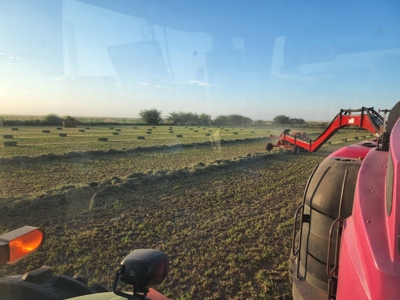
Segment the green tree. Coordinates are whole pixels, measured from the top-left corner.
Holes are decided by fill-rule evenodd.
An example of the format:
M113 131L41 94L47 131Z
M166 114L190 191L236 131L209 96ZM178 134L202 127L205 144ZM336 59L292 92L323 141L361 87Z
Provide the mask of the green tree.
M211 121L211 116L204 113L203 113L199 115L198 119L200 124L207 125L209 125Z
M63 121L58 115L52 113L45 116L44 119L43 123L50 125L61 125Z
M228 123L228 117L226 116L217 116L214 121L214 124L223 125Z
M153 125L158 125L161 121L162 123L162 118L161 116L162 112L157 110L158 109L152 108L154 109L149 109L141 110L139 114L142 119L145 123Z
M175 125L182 123L181 116L181 114L177 112L173 112L168 114L170 115L165 119L169 122Z
M284 124L286 125L291 124L290 117L283 115L277 115L279 116L275 116L274 120L273 118L273 122L274 124L278 124L282 125Z
M305 120L301 118L294 118L290 119L291 123L291 124L297 125L300 125L305 124Z
M257 125L261 125L265 123L264 121L259 119L259 120L254 121L255 124Z

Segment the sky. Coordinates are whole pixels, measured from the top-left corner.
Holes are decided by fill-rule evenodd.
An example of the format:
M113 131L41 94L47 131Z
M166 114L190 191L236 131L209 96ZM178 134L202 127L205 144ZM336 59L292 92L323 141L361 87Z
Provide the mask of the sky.
M35 115L57 114L61 116L138 117L140 110L154 108L162 111L164 116L173 111L183 111L216 115L240 114L254 119L270 120L280 114L312 121L331 120L341 108L375 107L383 109L392 107L400 98L400 10L397 2L369 1L368 6L357 1L348 2L278 1L274 4L269 1L161 1L117 0L108 2L91 0L0 0L0 114Z

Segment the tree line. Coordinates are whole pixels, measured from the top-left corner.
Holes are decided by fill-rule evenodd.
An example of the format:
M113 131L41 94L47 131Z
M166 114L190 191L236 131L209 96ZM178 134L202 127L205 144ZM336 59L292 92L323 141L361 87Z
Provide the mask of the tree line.
M150 109L141 110L139 114L143 121L148 124L157 125L164 121L174 125L189 125L187 124L196 125L245 125L254 124L261 125L267 122L260 120L253 121L251 118L237 114L225 115L219 115L213 121L210 115L204 113L200 114L189 112L171 112L168 116L163 119L162 116L162 112L154 108ZM289 116L279 115L274 118L273 123L279 125L302 125L306 123L304 119L300 118L290 118Z
M167 123L175 125L240 125L244 125L253 124L253 120L251 118L236 114L226 115L219 115L213 121L210 115L203 113L199 114L190 112L172 112L166 117L162 119L162 112L156 109L146 109L140 111L139 115L145 123L155 125L159 124L164 121ZM259 119L257 122L260 124L265 123Z

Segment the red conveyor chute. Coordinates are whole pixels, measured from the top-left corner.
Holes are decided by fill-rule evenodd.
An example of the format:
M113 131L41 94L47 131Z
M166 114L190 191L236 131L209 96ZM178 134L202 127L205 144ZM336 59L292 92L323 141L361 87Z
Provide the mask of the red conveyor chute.
M279 140L288 142L292 145L295 145L305 149L311 152L315 152L340 129L347 126L354 126L366 129L367 130L374 134L380 134L384 120L382 116L372 108L361 107L361 109L353 110L348 109L348 110L341 109L340 111L321 135L314 141L306 141L294 136L289 135L286 130L281 136Z

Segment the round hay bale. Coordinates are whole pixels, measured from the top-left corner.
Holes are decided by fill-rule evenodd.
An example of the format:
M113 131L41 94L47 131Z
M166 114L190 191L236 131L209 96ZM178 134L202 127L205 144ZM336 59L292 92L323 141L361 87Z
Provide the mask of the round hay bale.
M50 133L50 130L42 130L42 133Z
M13 135L3 135L3 138L8 139L13 139Z
M62 127L57 127L56 130L62 130Z
M137 139L143 139L144 141L145 137L143 136L138 136Z
M11 130L16 131L19 129L17 128L13 127L15 128L11 128Z
M178 134L177 136L176 134L176 137L181 138L184 136L182 134Z
M120 129L116 129L114 130L120 132L122 130Z
M67 134L65 133L59 133L59 137L67 137Z
M119 133L117 132L112 132L113 135L119 135Z
M85 132L85 130L84 129L80 129L80 130L77 131L79 132Z
M97 141L105 141L103 142L108 141L108 138L102 137L101 137L97 139L99 140Z
M6 141L8 142L4 142L4 146L8 147L13 146L17 146L17 142L13 141Z

